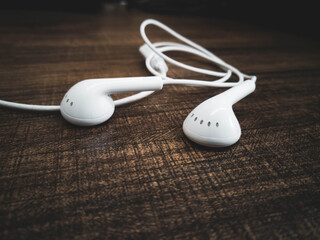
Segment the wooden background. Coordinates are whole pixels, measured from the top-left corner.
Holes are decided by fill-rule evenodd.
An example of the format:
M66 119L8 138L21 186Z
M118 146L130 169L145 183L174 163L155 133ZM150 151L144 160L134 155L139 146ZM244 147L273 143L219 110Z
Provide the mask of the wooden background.
M233 107L242 127L242 138L234 146L222 149L209 149L190 142L182 132L182 122L194 106L224 90L177 86L168 86L146 99L117 109L109 121L96 127L80 128L67 123L59 113L39 113L0 108L0 239L86 239L101 238L158 239L162 238L193 239L276 239L318 239L320 235L320 165L319 161L320 111L320 46L318 41L236 21L201 17L181 17L154 15L135 11L97 14L12 11L1 11L0 19L0 99L35 104L58 105L65 92L78 81L89 78L142 76L149 75L137 48L143 43L139 33L139 25L146 18L154 18L164 22L180 33L209 49L245 73L258 75L256 91ZM208 63L188 55L172 54L178 59L197 66L211 67ZM171 66L169 76L209 79ZM163 32L149 29L153 41L173 40Z

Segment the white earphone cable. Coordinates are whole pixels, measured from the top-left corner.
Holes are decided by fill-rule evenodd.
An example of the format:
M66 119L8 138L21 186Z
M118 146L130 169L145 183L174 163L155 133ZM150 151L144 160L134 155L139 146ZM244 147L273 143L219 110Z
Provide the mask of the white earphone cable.
M140 32L143 39L152 52L146 59L145 62L147 68L153 75L162 77L164 85L171 84L178 84L205 87L231 87L239 84L244 81L244 78L248 78L255 81L257 77L247 75L240 72L239 70L228 64L214 54L190 40L184 37L167 26L158 21L152 19L148 19L143 21L140 27ZM161 70L160 66L158 66L160 70L157 71L151 63L157 56L163 59L167 62L182 68L199 73L221 78L213 81L207 81L191 79L174 79L166 76L167 67ZM219 67L226 72L219 72L195 67L176 61L163 53L170 51L179 51L193 54L208 60L219 66ZM187 44L188 45L172 42L163 42L151 43L146 34L145 30L148 25L152 25L157 26L176 38ZM56 105L37 105L17 103L1 100L0 101L0 106L18 109L37 111L56 111L60 110L60 106ZM145 91L120 99L114 101L115 107L136 101L151 95L154 91ZM238 76L238 82L226 82L232 75L232 73Z
M150 19L146 19L140 26L140 34L145 42L152 51L152 53L146 58L145 63L147 68L153 75L162 77L164 81L164 85L175 84L203 87L232 87L241 83L247 78L255 81L257 77L247 75L240 72L239 70L228 64L212 53L201 46L186 38L167 26L156 20ZM151 61L157 56L158 56L170 63L179 67L192 71L216 77L221 77L220 79L212 81L208 81L189 79L174 79L166 76L166 70L158 71L152 66ZM195 67L179 62L169 57L162 52L175 51L187 52L204 58L220 66L220 67L227 72L219 72ZM146 34L145 28L149 25L154 25L162 29L188 45L172 42L161 42L151 43ZM155 91L149 91L147 92L143 92L121 99L115 101L115 105L117 106L130 103L150 95ZM233 73L239 77L238 82L225 82L231 78L232 74Z
M18 103L1 100L0 101L0 106L17 109L35 111L58 111L60 110L60 106L58 105L38 105L28 104Z
M184 37L167 26L158 21L151 19L147 19L141 24L140 28L140 32L143 39L148 46L153 52L146 60L146 65L148 69L152 74L157 75L162 75L156 71L152 67L150 63L153 57L157 55L164 59L166 61L172 64L188 70L204 74L219 77L223 77L219 79L212 81L206 81L190 79L173 79L168 77L164 77L164 84L183 84L197 86L222 87L231 87L239 84L244 81L244 78L256 79L256 77L243 74L239 70L223 61L223 60L201 46L188 39ZM167 51L179 51L191 53L206 59L216 64L227 72L218 72L210 70L199 68L194 67L177 61L162 53ZM176 38L187 44L187 45L178 43L166 42L151 43L145 32L145 30L148 25L154 25L160 28ZM238 76L238 82L225 82L231 78L231 72Z

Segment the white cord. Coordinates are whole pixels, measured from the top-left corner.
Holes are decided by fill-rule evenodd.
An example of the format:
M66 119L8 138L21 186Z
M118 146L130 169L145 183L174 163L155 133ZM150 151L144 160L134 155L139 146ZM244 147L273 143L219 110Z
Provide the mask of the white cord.
M240 72L239 70L228 64L214 54L190 40L184 37L167 26L158 21L152 19L148 19L143 21L140 27L140 32L145 43L150 49L150 53L146 58L145 64L147 68L153 75L162 77L164 85L171 84L178 84L203 87L231 87L243 82L245 78L256 81L256 77L247 75ZM219 72L195 67L176 61L163 53L170 51L179 51L193 54L212 62L220 67L225 72ZM216 77L220 77L219 79L212 81L207 81L191 79L175 79L165 76L168 69L164 61L191 71ZM162 29L168 33L186 44L171 42L163 42L151 43L146 34L145 30L148 25L153 25ZM37 111L56 111L60 110L60 106L56 105L52 105L48 106L44 105L37 105L17 103L0 100L0 106L19 109ZM155 91L144 91L121 99L115 100L115 106L119 106L139 100L148 96ZM226 82L232 75L232 73L238 76L238 82Z
M10 108L25 110L38 111L58 111L60 110L60 106L56 105L37 105L18 103L1 100L0 101L0 106L2 106Z
M228 64L218 57L212 53L201 46L188 39L184 37L167 26L158 21L151 19L147 19L141 24L140 29L140 33L143 39L148 46L152 51L146 60L146 66L152 74L162 76L164 80L164 84L178 84L199 86L220 87L231 87L239 84L244 81L244 78L249 78L254 81L257 77L243 74L239 70ZM182 68L192 71L204 74L219 77L223 77L219 79L212 81L205 81L190 79L174 79L167 77L163 76L152 67L150 63L156 55L164 59L165 61ZM199 68L194 67L177 61L162 53L167 51L181 51L191 53L206 59L216 64L227 72L218 72L210 70ZM166 42L151 43L145 32L145 30L148 25L153 25L158 27L165 31L176 38L187 44L187 45L178 43ZM225 82L231 78L231 72L238 76L238 82Z

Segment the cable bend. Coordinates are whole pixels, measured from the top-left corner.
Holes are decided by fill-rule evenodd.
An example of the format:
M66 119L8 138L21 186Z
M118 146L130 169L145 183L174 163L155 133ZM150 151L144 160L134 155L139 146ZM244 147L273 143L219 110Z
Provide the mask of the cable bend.
M256 76L250 76L242 73L236 68L228 64L211 52L201 46L178 33L169 27L158 21L153 19L147 19L140 24L140 33L145 43L151 49L149 56L146 57L145 64L148 70L155 76L161 76L165 85L170 84L176 84L203 87L232 87L244 81L244 79L249 79L256 81ZM152 65L158 62L152 63L155 57L162 58L162 62L165 66L165 62L166 62L191 71L220 78L212 81L206 81L194 79L174 79L166 76L167 67L158 67L158 72ZM196 67L174 60L163 53L170 51L177 51L190 53L203 58L219 66L224 71L220 72ZM153 25L165 31L177 39L183 42L185 44L173 42L160 42L152 43L147 36L145 30L148 25ZM48 105L36 105L10 102L8 101L0 100L0 106L18 109L37 111L60 111L60 106L56 105L46 106ZM151 95L155 91L145 91L114 101L116 106L122 105L136 101ZM226 82L231 78L232 74L238 75L238 82Z

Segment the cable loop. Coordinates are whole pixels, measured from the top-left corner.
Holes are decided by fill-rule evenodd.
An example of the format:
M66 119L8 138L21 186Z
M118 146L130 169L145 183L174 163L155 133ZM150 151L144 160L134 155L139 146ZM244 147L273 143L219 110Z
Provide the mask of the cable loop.
M143 39L152 52L146 59L145 62L147 68L154 76L161 76L163 80L163 84L177 84L204 87L231 87L239 84L244 81L245 77L247 79L257 80L255 76L250 76L242 73L234 67L228 64L218 57L206 49L183 36L167 26L156 20L150 19L146 19L140 26L140 32ZM212 81L207 81L192 79L174 79L166 76L167 66L163 67L157 65L158 71L152 66L152 62L157 56L165 66L165 62L170 63L174 65L191 71L216 77L220 78ZM190 53L203 58L219 66L224 71L220 72L196 67L185 64L168 57L164 52L168 52L169 51L177 51ZM185 43L184 44L173 42L163 42L151 43L146 34L145 30L148 25L153 25L158 27L165 31L174 37ZM26 110L41 111L55 111L60 110L60 105L54 105L49 106L43 105L37 105L17 103L0 100L0 106L2 106ZM114 101L115 105L118 106L139 100L148 96L155 91L145 91ZM226 82L231 78L232 74L238 75L238 82Z

